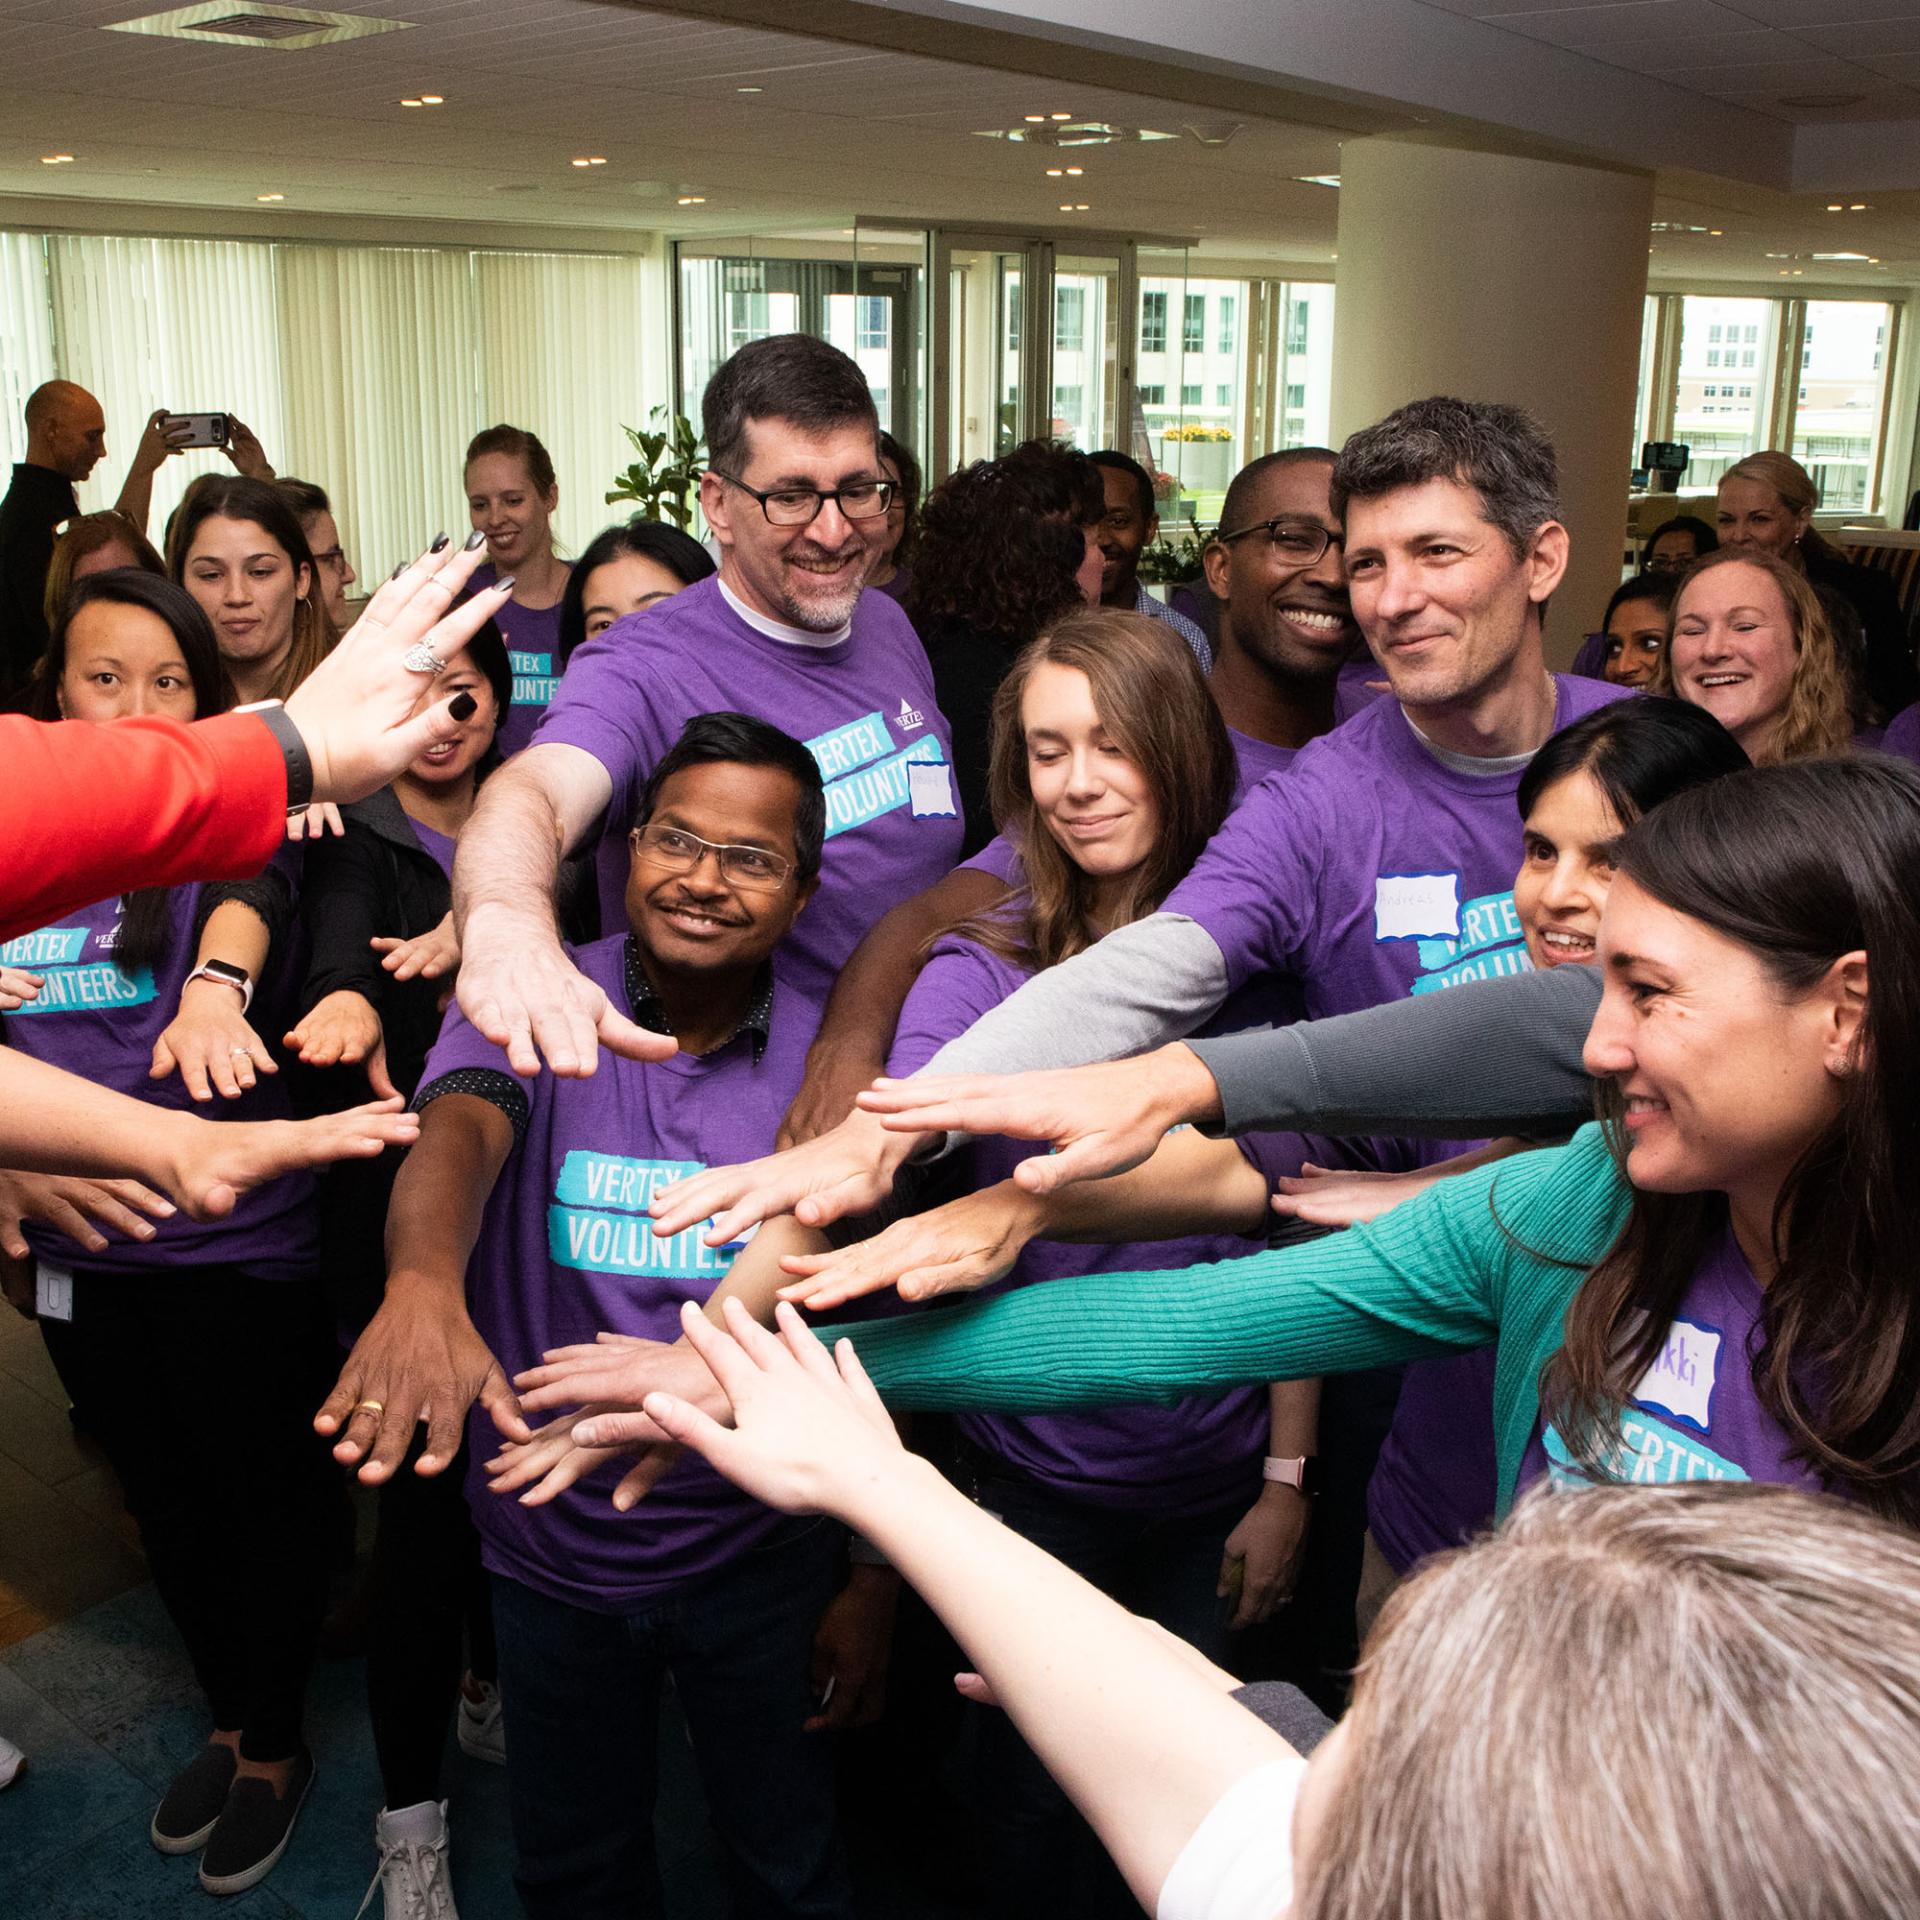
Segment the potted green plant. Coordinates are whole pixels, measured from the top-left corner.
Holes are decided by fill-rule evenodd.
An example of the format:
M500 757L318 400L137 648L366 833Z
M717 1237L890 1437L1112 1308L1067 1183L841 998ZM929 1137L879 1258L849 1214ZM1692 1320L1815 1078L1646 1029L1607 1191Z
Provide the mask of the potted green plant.
M690 528L699 478L706 460L703 444L691 421L659 404L650 410L649 421L666 423L654 431L622 427L641 459L616 476L613 488L605 496L606 504L633 502L637 509L636 517L658 521L669 520L684 530Z

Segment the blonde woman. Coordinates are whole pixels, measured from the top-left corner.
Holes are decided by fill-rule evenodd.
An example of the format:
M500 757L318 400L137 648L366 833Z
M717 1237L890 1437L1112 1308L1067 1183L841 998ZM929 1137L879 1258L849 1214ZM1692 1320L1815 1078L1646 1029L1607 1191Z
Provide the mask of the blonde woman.
M1758 765L1847 751L1853 739L1845 676L1824 610L1806 577L1772 555L1755 548L1724 547L1696 562L1684 577L1672 608L1670 641L1655 668L1651 691L1676 696L1711 712Z
M1716 520L1721 548L1772 555L1823 592L1834 594L1853 608L1863 628L1865 690L1881 723L1920 696L1920 675L1916 674L1912 643L1894 584L1887 574L1851 562L1812 525L1820 494L1807 470L1784 452L1769 449L1749 455L1730 468L1718 484Z

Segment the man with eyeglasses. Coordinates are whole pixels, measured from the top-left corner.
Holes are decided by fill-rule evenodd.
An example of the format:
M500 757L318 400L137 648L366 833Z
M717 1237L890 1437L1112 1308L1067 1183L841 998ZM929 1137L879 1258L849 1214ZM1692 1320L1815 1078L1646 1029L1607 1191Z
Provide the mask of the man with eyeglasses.
M679 1056L658 1066L611 1055L593 1077L516 1077L501 1050L452 1009L421 1078L421 1136L397 1179L388 1221L389 1276L384 1305L353 1351L331 1404L356 1407L347 1434L397 1470L423 1403L432 1407L427 1459L445 1466L470 1408L468 1495L493 1585L519 1892L534 1920L610 1920L660 1910L653 1805L661 1687L673 1678L742 1913L850 1917L851 1900L835 1830L832 1748L808 1722L838 1723L860 1698L891 1619L896 1577L883 1567L854 1567L834 1630L814 1638L845 1573L845 1534L814 1517L788 1518L740 1495L697 1462L684 1463L634 1512L617 1511L610 1496L631 1461L601 1466L529 1505L491 1488L483 1463L521 1430L509 1377L599 1333L675 1341L680 1303L714 1296L740 1249L708 1246L701 1230L656 1239L645 1209L659 1186L708 1164L766 1151L801 1075L812 1019L771 961L816 894L828 821L820 768L799 740L737 712L695 718L658 763L617 838L629 865L622 913L609 936L573 951L571 961L637 1024L674 1036ZM869 1625L864 1644L847 1631L850 1612Z
M701 509L723 554L718 575L612 627L576 652L533 743L486 783L456 861L453 891L462 947L459 1001L480 1032L507 1049L515 1072L592 1073L600 1043L635 1058L660 1058L672 1050L575 969L560 947L551 901L559 858L586 840L597 822L625 819L647 774L693 715L731 709L765 719L807 741L826 783L827 846L816 903L778 957L778 970L810 1000L820 1001L858 940L891 902L922 889L951 867L962 837L948 728L936 704L927 657L902 611L883 594L861 595L869 555L861 524L885 515L892 488L879 462L877 413L863 374L850 358L824 342L794 333L745 345L716 372L702 400L709 463L700 483ZM609 830L598 853L602 925L618 926L626 884L625 841Z

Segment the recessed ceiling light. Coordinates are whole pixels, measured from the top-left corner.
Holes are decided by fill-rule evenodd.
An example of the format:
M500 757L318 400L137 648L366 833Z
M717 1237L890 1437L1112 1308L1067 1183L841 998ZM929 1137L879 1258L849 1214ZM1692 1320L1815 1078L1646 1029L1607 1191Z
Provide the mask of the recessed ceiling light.
M1856 211L1867 210L1867 203L1850 203L1849 210Z
M42 156L41 164L51 166L73 163L75 157L67 153L57 153L55 154Z
M1842 211L1843 207L1842 203L1827 203L1826 211L1835 212Z
M572 159L571 163L573 167L582 169L607 165L605 156L580 156Z
M1090 210L1088 203L1076 203L1075 211L1086 211Z
M273 192L256 195L256 201L263 203L283 202L286 197L283 193Z
M415 97L405 97L399 103L405 108L418 108L424 105L423 99Z
M677 204L681 206L688 206L705 204L705 196L693 196L680 196L677 200Z
M762 87L755 85L744 85L736 88L736 93L744 95L757 95L765 92Z
M1057 167L1051 167L1046 170L1046 176L1052 178L1058 178L1063 176L1064 169Z
M1721 229L1710 229L1710 237L1724 237L1724 230Z
M419 97L422 106L436 106L444 103L444 96L436 94L424 94Z
M1070 166L1065 169L1067 177L1081 177L1084 173L1084 168L1077 166Z
M1060 211L1074 211L1073 203L1060 203Z
M1053 121L1060 122L1069 121L1073 116L1067 112L1054 112L1047 116Z
M1029 114L1022 117L1027 123L1036 124L1045 124L1046 116L1042 114Z

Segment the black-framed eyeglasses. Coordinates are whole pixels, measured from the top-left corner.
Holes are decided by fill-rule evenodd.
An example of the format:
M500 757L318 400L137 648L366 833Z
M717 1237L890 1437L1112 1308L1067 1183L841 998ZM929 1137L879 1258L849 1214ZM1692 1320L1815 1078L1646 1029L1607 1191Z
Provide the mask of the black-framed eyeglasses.
M843 516L851 521L884 517L896 490L895 483L878 479L852 481L832 490L794 487L760 490L715 467L712 471L724 482L755 498L769 524L788 526L810 525L829 500L835 502Z
M692 872L709 853L715 856L722 877L733 885L749 890L771 890L781 886L794 870L794 862L774 852L750 845L713 843L687 831L662 824L651 824L631 831L630 840L635 850L645 852L655 863L671 871Z
M1292 565L1310 565L1321 559L1331 546L1344 543L1342 535L1310 521L1275 518L1228 532L1223 531L1214 536L1220 543L1228 545L1255 535L1264 536L1270 556Z

